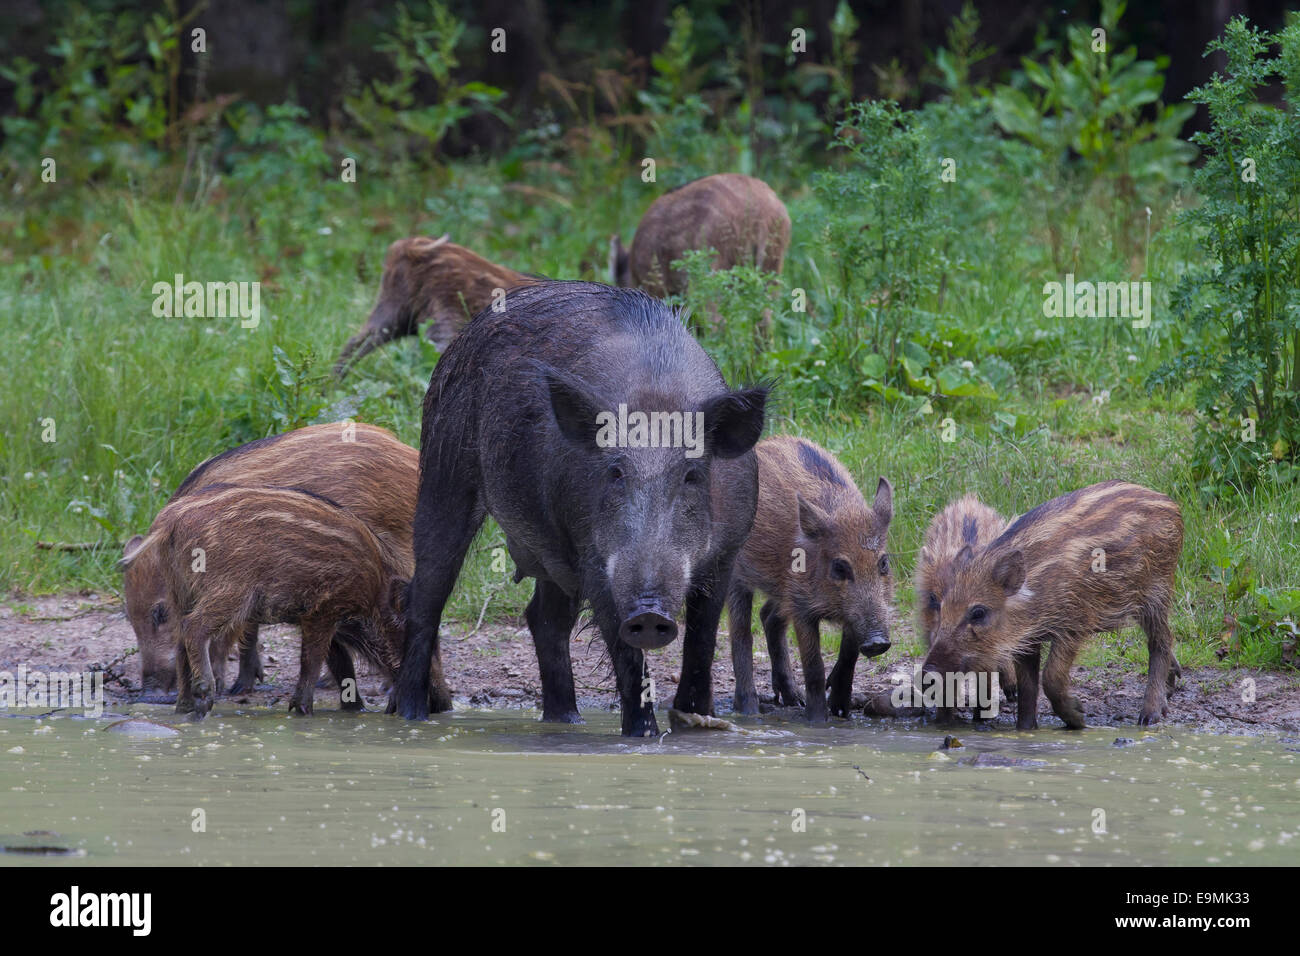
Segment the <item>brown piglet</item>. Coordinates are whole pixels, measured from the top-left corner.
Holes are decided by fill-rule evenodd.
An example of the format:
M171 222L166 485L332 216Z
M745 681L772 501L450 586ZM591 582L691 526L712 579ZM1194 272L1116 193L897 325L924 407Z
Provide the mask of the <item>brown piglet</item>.
M829 677L829 710L832 715L848 717L851 704L853 670L859 653L872 657L890 648L888 632L894 585L886 541L892 514L892 486L880 477L873 502L869 507L848 471L832 454L808 440L789 436L775 436L758 443L759 497L753 528L735 565L729 596L732 657L736 683L735 710L740 713L758 713L758 699L753 680L751 617L753 594L759 590L769 597L759 612L772 662L776 703L790 705L800 702L792 680L785 629L792 622L798 640L806 691L806 715L815 722L827 720L827 683L820 647L819 625L822 619L842 625L839 657Z
M534 284L543 280L497 265L442 236L438 238L416 237L393 241L386 254L378 301L364 326L347 341L335 365L334 372L341 379L353 364L373 350L396 338L415 334L427 322L426 337L443 351L474 315L492 305L495 297L512 288Z
M917 631L928 652L939 625L941 608L953 581L955 559L965 546L978 551L997 538L1006 529L1007 519L972 495L968 494L947 506L933 518L926 532L914 576L917 622ZM1009 699L1013 699L1015 692L1014 668L1004 668L1000 673L1000 686ZM938 718L952 720L956 708L941 706Z
M610 269L613 284L639 287L657 297L684 293L687 283L685 271L670 266L687 251L713 248L717 254L713 269L726 270L738 264L749 264L771 273L780 273L791 233L791 220L783 203L765 182L742 174L726 173L703 177L663 194L651 204L639 223L630 250L625 251L618 236L611 238Z
M1055 498L1018 517L999 537L981 550L965 545L954 559L954 577L943 601L931 648L923 666L923 684L950 674L990 673L1014 663L1017 676L1017 727L1023 730L1036 728L1041 646L1050 645L1041 681L1054 712L1073 730L1085 727L1084 711L1069 689L1071 667L1082 646L1095 634L1117 630L1135 618L1147 635L1149 658L1146 694L1137 720L1144 726L1159 721L1167 712L1167 696L1180 672L1168 619L1183 536L1183 521L1177 504L1165 495L1131 483L1110 480Z
M396 672L404 639L403 597L407 583L404 562L357 517L323 496L292 488L250 487L216 484L164 507L135 556L155 552L165 581L167 606L174 612L179 693L176 710L202 719L212 707L216 687L209 659L214 645L224 652L241 640L251 625L295 623L302 629L299 679L290 704L290 712L311 714L316 680L332 642L361 654L390 678Z
M193 469L169 500L169 505L212 484L295 487L330 498L359 518L400 557L403 576L409 577L413 568L412 525L418 481L418 453L385 429L362 423L335 423L310 426L247 443L210 458ZM175 690L173 615L166 605L164 579L155 550L137 556L126 567L123 582L124 605L140 649L143 690L153 698ZM251 691L262 674L255 622L242 640L238 680L228 689L232 693ZM330 655L329 664L337 681L352 675L348 655ZM225 657L215 645L213 666L217 695L223 692ZM134 556L145 537L137 535L127 543L124 557Z

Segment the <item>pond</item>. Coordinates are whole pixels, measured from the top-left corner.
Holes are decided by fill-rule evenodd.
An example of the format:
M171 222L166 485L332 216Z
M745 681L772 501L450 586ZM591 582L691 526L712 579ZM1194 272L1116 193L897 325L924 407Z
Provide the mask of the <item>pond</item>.
M204 723L174 723L175 734L136 725L134 734L107 729L121 717L5 715L0 731L0 865L190 864L213 865L647 864L910 865L985 864L1295 864L1300 854L1300 742L1290 738L1209 736L1165 728L1118 742L1116 729L963 732L961 748L943 750L944 732L931 726L863 719L821 727L773 716L744 721L744 732L690 730L640 742L620 738L616 714L590 713L580 726L541 725L532 712L464 709L415 725L376 713L291 718L279 711L222 706ZM170 707L133 706L132 717L172 723Z

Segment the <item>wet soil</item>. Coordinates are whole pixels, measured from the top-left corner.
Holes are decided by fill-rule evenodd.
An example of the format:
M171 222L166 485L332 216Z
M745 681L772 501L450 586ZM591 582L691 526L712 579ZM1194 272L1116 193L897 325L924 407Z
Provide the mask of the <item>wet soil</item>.
M141 700L139 662L134 634L118 603L107 596L86 593L46 597L12 597L0 607L0 670L15 673L20 665L43 671L104 669L107 708L116 709ZM1186 669L1170 701L1167 722L1204 732L1300 735L1300 673L1207 667ZM442 646L446 670L457 704L500 709L539 709L540 681L532 642L525 627L493 624L474 630L449 625L443 629ZM1143 669L1115 662L1073 670L1073 684L1091 726L1134 726L1146 684ZM297 629L281 626L262 629L262 653L267 680L253 692L239 695L240 703L287 708L299 667ZM617 710L615 683L604 646L594 629L577 630L570 648L581 710ZM859 662L855 677L855 720L863 721L862 705L893 686L892 675L911 672L920 659L892 652L879 659ZM648 657L660 706L670 707L681 665L681 641ZM720 631L714 677L715 713L729 714L734 686L725 631ZM383 710L388 689L383 677L358 667L360 689L368 709ZM755 678L766 709L771 703L770 662L755 648ZM1063 726L1040 695L1040 726L1048 728ZM1015 724L1007 707L992 725L1002 730ZM321 709L338 706L328 691L316 694ZM238 667L232 656L227 679L233 679ZM934 720L930 717L902 718L914 724ZM895 639L904 644L910 635L899 633Z

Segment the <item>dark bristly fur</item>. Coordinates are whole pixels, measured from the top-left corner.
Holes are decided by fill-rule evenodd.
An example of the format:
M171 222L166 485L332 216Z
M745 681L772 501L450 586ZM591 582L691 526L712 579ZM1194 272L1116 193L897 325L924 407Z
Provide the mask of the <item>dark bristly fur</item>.
M676 634L675 618L685 603L684 669L673 706L703 715L712 711L711 667L718 620L735 556L751 526L758 485L752 447L761 433L766 388L729 392L719 371L671 310L643 293L583 282L547 282L510 291L504 312L482 311L439 360L426 393L422 422L421 479L415 523L416 571L412 583L406 650L389 709L414 720L451 705L442 676L437 637L441 616L473 537L489 512L501 527L519 579L533 576L537 587L525 614L539 655L544 720L579 721L569 654L570 635L582 604L587 604L611 654L621 701L623 734L639 736L657 732L652 701L643 700L644 647L660 646ZM682 448L597 447L595 417L622 404L633 410L698 411L705 417L704 456L687 459Z
M880 477L873 504L868 506L849 473L829 452L802 438L776 436L760 442L756 449L759 466L759 497L754 526L737 561L729 596L730 635L736 684L735 709L741 713L758 713L758 700L753 680L751 614L754 591L762 591L769 596L760 613L772 662L774 691L778 705L799 703L790 670L786 625L792 622L798 639L807 695L807 716L814 721L827 720L826 680L820 646L819 624L823 619L843 626L839 655L829 679L829 710L834 716L849 716L853 673L860 649L873 655L889 648L888 627L893 595L893 578L887 554L887 534L892 515L892 487ZM800 569L795 567L796 548L805 556Z
M1168 620L1184 527L1178 505L1165 495L1123 481L1108 481L1053 499L1014 520L1004 533L982 550L964 547L955 560L953 579L924 669L929 674L987 672L1014 663L1017 674L1017 727L1030 730L1036 726L1041 645L1050 644L1042 685L1055 713L1072 729L1084 727L1084 712L1069 691L1069 671L1082 645L1096 633L1115 631L1135 618L1147 635L1149 655L1147 690L1138 720L1143 725L1160 721L1167 709L1167 695L1180 672Z
M335 374L342 378L351 366L370 352L395 338L415 334L427 322L426 337L443 351L474 315L490 306L495 289L507 290L535 283L541 280L493 263L450 241L446 235L436 239L417 237L394 241L387 250L378 301L364 326L346 343L335 365Z
M290 711L311 714L315 684L332 641L364 656L391 677L401 654L404 624L400 611L407 582L402 559L356 516L319 495L292 489L211 484L166 506L133 557L123 559L129 565L152 553L165 579L166 605L174 616L177 648L178 713L192 713L199 720L211 710L216 686L210 663L213 646L224 653L241 640L249 627L277 623L298 624L302 632L300 672Z
M394 552L406 578L413 570L411 531L418 480L418 453L383 428L367 425L326 424L307 427L245 444L212 457L195 468L177 489L169 504L215 483L293 487L328 498L356 515ZM143 687L151 696L175 690L176 671L173 656L172 616L165 605L164 578L154 553L139 555L125 570L123 584L124 604L140 648ZM256 625L252 625L241 646L240 676L229 692L252 689L261 674ZM352 674L346 655L330 655L329 663L336 680ZM225 655L212 659L218 694L223 691ZM127 543L125 554L131 556L144 538L137 536Z

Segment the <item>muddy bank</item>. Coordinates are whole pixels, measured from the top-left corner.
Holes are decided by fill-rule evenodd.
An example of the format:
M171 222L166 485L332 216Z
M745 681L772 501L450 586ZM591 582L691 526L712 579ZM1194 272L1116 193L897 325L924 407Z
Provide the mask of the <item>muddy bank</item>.
M21 663L33 671L105 669L107 705L116 710L139 700L140 670L134 635L118 603L109 597L83 594L41 598L10 598L0 608L0 669L14 672ZM1182 681L1170 699L1169 722L1205 732L1300 735L1300 675L1235 669L1185 669ZM540 708L540 685L535 654L526 627L487 625L475 632L452 626L443 629L443 656L457 703L504 709ZM1074 688L1085 709L1089 726L1134 726L1145 686L1144 672L1111 664L1074 669ZM297 629L278 625L261 631L267 683L237 699L248 704L287 708L299 666ZM604 646L594 630L576 631L571 649L580 707L585 711L617 710L617 694ZM860 711L868 697L892 687L891 675L911 671L918 659L890 652L883 660L859 661L855 679L855 721L866 721ZM667 709L676 690L681 641L650 656L650 670L661 707ZM726 633L720 632L714 675L715 709L720 716L729 713L734 689ZM360 666L358 679L368 709L382 709L386 702L386 683ZM756 682L766 707L771 702L770 661L755 647ZM1062 727L1045 698L1038 703L1043 728ZM320 708L335 709L338 700L323 692L316 696ZM1005 713L993 724L999 729L1014 728L1014 718ZM1254 702L1243 700L1246 679L1254 680ZM227 675L233 677L238 667L232 656ZM906 723L922 725L928 718L908 718Z

